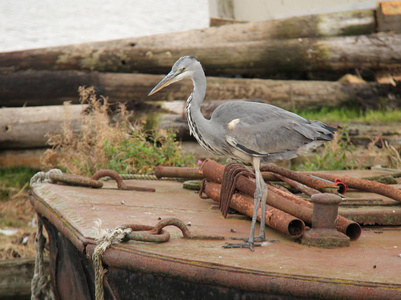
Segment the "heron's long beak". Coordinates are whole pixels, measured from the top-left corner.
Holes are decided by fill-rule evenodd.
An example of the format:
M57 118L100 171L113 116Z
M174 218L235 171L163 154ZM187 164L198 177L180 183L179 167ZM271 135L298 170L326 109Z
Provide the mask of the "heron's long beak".
M153 95L154 94L165 87L175 82L176 81L176 77L181 73L174 72L172 71L166 75L150 92L148 95L149 96Z

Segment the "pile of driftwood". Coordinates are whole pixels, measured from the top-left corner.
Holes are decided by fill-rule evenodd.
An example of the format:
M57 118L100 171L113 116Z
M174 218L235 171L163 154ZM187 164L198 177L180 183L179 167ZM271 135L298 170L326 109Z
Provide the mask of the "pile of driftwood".
M367 10L314 15L285 19L236 24L189 31L85 44L0 53L0 107L0 164L5 164L18 154L19 149L45 148L45 132L58 130L64 121L62 104L66 101L79 104L77 91L79 86L95 86L98 93L109 98L109 102L123 102L139 111L144 109L163 114L157 116L154 126L165 127L175 125L182 139L189 135L184 114L185 100L192 91L192 84L189 80L169 87L150 97L146 96L180 56L189 55L197 57L205 68L207 78L208 89L203 107L205 115L209 115L217 105L230 99L244 99L269 103L288 109L327 106L341 106L357 102L362 109L384 105L401 106L401 88L397 81L401 81L401 37L399 23L393 21L399 15L387 13L381 5L377 11ZM79 127L82 105L69 106L69 115L73 121L73 126ZM386 128L390 138L401 134L401 128ZM372 138L371 128L358 128L359 135L364 131ZM337 80L347 73L354 74L353 79ZM148 118L141 113L140 118Z

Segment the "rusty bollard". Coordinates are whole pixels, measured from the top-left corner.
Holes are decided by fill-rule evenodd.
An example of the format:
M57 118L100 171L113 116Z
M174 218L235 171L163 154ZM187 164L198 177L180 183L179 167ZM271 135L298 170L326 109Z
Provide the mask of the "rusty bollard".
M331 248L346 247L350 245L350 237L336 230L336 223L338 215L338 208L341 201L341 197L334 194L322 193L312 195L311 200L313 204L312 227L310 230L306 231L302 239L302 243L312 246L324 248Z

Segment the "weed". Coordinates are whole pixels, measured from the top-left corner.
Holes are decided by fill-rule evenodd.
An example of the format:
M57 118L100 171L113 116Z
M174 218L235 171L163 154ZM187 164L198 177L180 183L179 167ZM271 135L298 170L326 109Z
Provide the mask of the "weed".
M379 110L370 110L362 111L359 107L354 105L354 106L329 107L325 106L319 109L294 110L294 112L309 120L319 120L323 122L333 122L338 123L355 122L360 123L364 122L375 123L387 123L398 122L401 118L401 109L384 108Z
M142 123L131 123L130 118L132 114L127 111L124 105L120 104L112 122L109 116L110 109L106 98L97 99L94 88L84 88L79 89L81 103L89 103L90 111L83 115L81 129L74 133L69 124L67 115L61 132L50 133L48 143L53 148L47 151L42 158L42 164L47 169L57 167L68 173L84 175L91 175L98 170L104 168L109 168L121 173L139 173L146 174L152 172L156 166L160 164L174 166L192 165L194 161L192 156L182 157L180 144L175 139L175 131L157 130L144 131Z
M156 130L147 136L141 131L134 131L131 136L125 138L120 144L111 144L105 140L105 151L106 155L109 159L108 163L106 167L115 170L120 173L149 173L153 171L155 166L159 165L172 166L185 166L193 164L194 160L191 155L184 158L182 156L179 143L175 140L176 134L172 131L160 130Z
M336 132L332 141L325 144L323 150L321 154L316 154L314 162L306 161L303 166L299 166L299 169L306 171L329 170L338 170L353 169L357 168L359 164L357 160L355 160L353 153L356 148L351 142L348 132L348 128L349 127L345 126Z
M27 189L27 185L32 177L38 170L32 168L26 167L18 167L16 168L0 168L0 201L8 200L12 197L16 195L22 190Z

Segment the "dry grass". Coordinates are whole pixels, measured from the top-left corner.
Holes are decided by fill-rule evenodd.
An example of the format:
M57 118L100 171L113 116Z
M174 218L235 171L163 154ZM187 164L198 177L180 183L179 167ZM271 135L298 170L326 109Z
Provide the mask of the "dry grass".
M383 144L383 148L387 151L390 162L390 167L397 169L401 169L401 158L400 153L395 147L391 145L386 141L384 141Z
M315 156L305 157L305 162L296 164L291 168L302 170L337 170L368 169L373 166L380 165L386 168L401 169L401 161L400 150L395 147L382 138L382 134L380 134L370 140L372 141L365 147L357 147L352 144L346 127L336 132L332 141L325 143L323 147L319 148Z
M182 157L180 144L175 139L175 133L171 131L161 130L144 131L142 123L130 123L131 113L127 111L124 105L119 105L111 120L110 116L110 108L106 98L97 99L94 88L86 88L80 87L80 93L81 103L89 103L89 112L83 116L82 123L79 131L75 132L71 129L68 116L65 116L65 122L61 131L49 134L48 145L53 146L51 150L46 151L41 160L44 169L59 168L68 173L89 176L101 168L112 169L120 173L151 173L157 165L178 166L190 165L194 163L192 156Z
M27 192L23 192L15 195L8 201L0 203L0 216L1 228L16 229L16 233L10 236L2 234L0 234L0 259L7 259L23 257L31 257L35 255L34 240L36 229L35 223L36 215L32 206L29 202Z
M112 143L119 143L126 137L125 133L132 126L129 122L130 115L125 109L123 105L120 106L119 117L119 121L112 126L109 115L109 105L106 98L102 97L100 102L96 97L95 91L93 87L89 88L80 87L79 91L81 103L89 103L89 112L83 115L81 128L78 132L74 132L71 128L67 109L66 111L65 120L61 132L56 132L50 133L48 143L53 148L46 151L41 159L41 163L45 170L57 167L68 173L83 175L91 175L98 169L107 164L108 160L104 150L105 141Z

